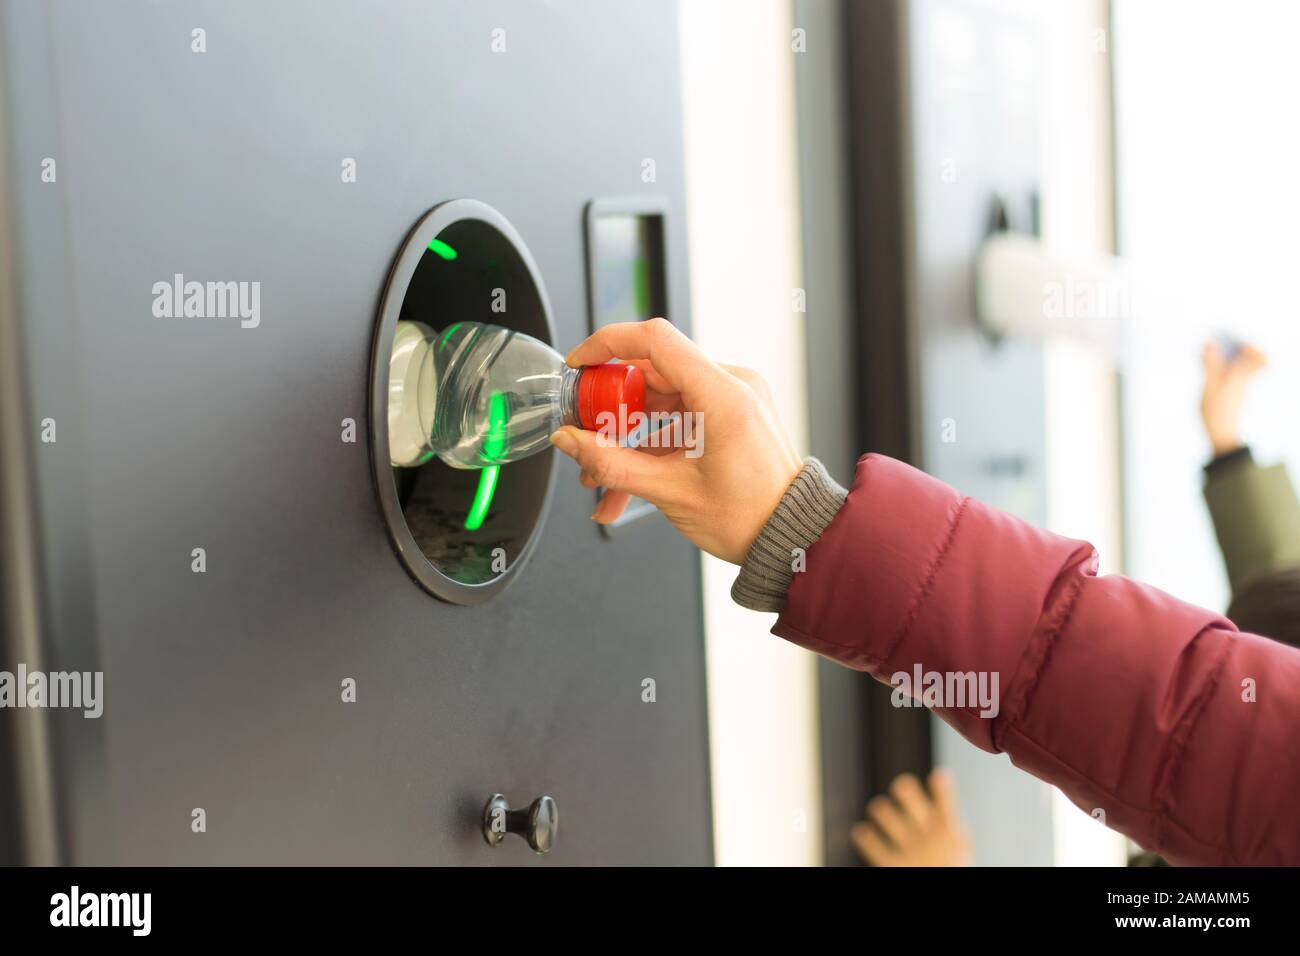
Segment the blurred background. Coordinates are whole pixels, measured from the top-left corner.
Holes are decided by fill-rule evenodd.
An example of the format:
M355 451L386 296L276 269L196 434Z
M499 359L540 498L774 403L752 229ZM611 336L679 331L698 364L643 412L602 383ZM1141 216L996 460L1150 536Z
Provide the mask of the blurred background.
M1205 607L1225 608L1229 591L1200 488L1210 451L1200 424L1201 347L1208 336L1225 333L1260 345L1272 360L1245 405L1243 431L1262 459L1287 461L1300 451L1300 432L1291 426L1300 337L1289 294L1300 188L1290 171L1299 133L1287 104L1300 68L1286 48L1300 23L1300 10L1284 3L1156 0L764 0L680 5L695 329L708 351L760 369L774 385L795 434L846 483L859 449L892 453L1035 523L1096 544L1104 571L1130 574ZM977 864L1124 864L1125 841L1007 762L973 749L937 722L889 708L881 691L764 635L768 623L729 604L730 569L705 562L716 849L718 863L851 863L847 827L896 772L943 764L953 770ZM1029 314L999 335L981 331L976 305L976 255L992 228L1034 236L1053 267L1011 278ZM1053 323L1053 295L1099 303L1067 330ZM772 804L793 808L785 827L772 825ZM805 293L806 311L790 304L796 287Z

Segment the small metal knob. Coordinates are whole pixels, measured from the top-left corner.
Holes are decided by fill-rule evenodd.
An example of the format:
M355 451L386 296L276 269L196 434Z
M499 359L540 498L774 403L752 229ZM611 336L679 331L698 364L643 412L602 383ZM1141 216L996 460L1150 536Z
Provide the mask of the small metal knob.
M545 854L553 847L558 829L558 809L555 801L548 795L539 796L527 809L511 810L504 794L496 793L489 798L484 808L482 818L482 832L487 843L494 847L499 846L507 833L515 833L525 838L531 848L538 854Z

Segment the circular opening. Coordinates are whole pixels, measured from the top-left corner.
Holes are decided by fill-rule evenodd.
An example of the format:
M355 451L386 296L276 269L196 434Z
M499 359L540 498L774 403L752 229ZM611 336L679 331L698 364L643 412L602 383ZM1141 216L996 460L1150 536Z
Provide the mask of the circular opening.
M506 327L554 344L549 305L536 267L518 234L498 212L479 202L458 199L435 207L414 229L400 253L384 295L372 355L371 453L379 499L397 552L416 581L437 597L461 604L477 603L500 591L519 571L535 543L549 501L555 460L550 450L501 467L498 471L457 469L434 457L412 468L391 465L387 411L390 367L398 321L420 323L439 333L459 322L474 321Z

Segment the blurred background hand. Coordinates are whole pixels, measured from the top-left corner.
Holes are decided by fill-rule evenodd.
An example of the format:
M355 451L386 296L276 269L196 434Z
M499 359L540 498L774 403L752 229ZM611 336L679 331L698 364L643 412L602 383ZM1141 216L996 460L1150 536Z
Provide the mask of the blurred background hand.
M873 866L887 867L896 866L930 867L971 865L973 857L970 839L959 817L955 784L950 772L936 768L928 778L929 794L912 774L900 774L890 786L890 793L873 798L866 807L867 820L853 826L851 837L862 858Z
M1201 404L1201 415L1205 430L1215 456L1225 454L1241 446L1239 420L1247 386L1258 371L1267 365L1267 357L1253 345L1243 344L1230 352L1221 344L1210 340L1203 347L1204 381Z

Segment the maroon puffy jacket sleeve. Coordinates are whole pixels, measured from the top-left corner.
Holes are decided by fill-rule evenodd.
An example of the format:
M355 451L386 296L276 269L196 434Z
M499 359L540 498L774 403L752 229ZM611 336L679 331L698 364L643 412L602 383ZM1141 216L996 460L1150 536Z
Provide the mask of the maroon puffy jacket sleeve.
M1097 555L1090 545L1051 534L970 498L900 462L870 454L859 461L855 482L842 509L806 555L806 571L795 575L773 633L888 683L896 672L997 672L1000 698L996 717L981 717L979 704L935 712L985 751L1006 752L1016 765L1059 788L1088 813L1100 808L1110 825L1177 864L1300 864L1300 818L1294 803L1300 788L1300 650L1237 630L1224 618L1121 576L1097 577Z

